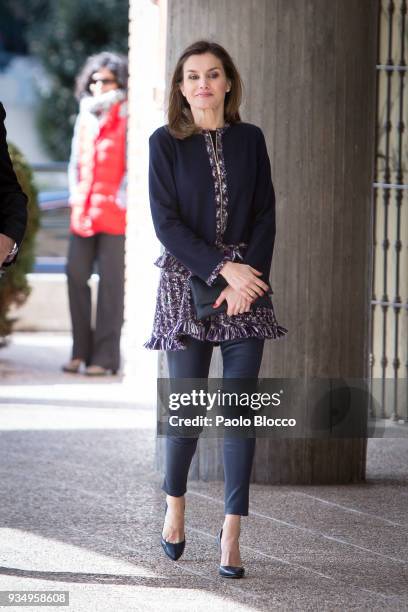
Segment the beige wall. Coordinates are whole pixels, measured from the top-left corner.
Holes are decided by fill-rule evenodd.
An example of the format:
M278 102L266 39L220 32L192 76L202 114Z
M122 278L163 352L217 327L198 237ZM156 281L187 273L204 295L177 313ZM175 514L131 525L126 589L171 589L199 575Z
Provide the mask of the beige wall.
M135 384L140 395L144 390L149 399L154 402L154 388L156 380L157 360L157 352L148 351L141 346L148 338L152 325L157 282L158 278L158 269L152 264L160 253L160 246L156 239L151 221L148 192L148 138L155 128L163 124L164 54L163 24L165 24L165 3L156 4L149 0L134 0L130 5L130 40L129 59L130 79L129 102L130 115L128 137L128 227L126 245L126 299L124 336L126 349L125 375L127 380Z

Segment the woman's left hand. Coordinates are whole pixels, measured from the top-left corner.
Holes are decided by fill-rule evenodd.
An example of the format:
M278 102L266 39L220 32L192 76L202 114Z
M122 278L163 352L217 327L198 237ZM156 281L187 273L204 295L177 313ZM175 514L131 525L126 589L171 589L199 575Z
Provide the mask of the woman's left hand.
M230 316L250 311L253 300L244 298L236 291L231 287L227 286L220 294L216 301L214 302L213 307L216 308L221 305L224 300L226 300L228 306L227 311L227 315Z

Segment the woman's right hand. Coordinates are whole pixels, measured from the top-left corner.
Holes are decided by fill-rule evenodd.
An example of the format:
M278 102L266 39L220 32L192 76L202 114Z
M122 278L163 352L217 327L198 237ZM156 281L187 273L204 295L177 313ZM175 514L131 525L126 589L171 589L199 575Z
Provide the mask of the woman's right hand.
M221 305L224 300L228 301L227 302L227 315L229 316L241 314L245 312L250 312L252 300L244 298L238 293L230 286L227 286L220 294L215 302L214 301L213 307L216 308Z
M246 264L229 261L225 263L220 272L230 286L245 299L249 299L253 302L258 296L262 296L269 288L267 284L259 278L263 273Z

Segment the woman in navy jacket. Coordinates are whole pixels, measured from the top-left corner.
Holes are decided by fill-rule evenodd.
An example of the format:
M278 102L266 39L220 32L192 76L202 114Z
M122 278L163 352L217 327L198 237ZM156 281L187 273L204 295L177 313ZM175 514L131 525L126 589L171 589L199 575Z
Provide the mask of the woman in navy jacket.
M221 345L224 378L256 379L259 372L265 339L281 337L288 331L277 323L272 303L252 306L255 299L267 292L275 235L275 200L268 154L263 133L257 126L241 122L239 111L242 93L241 78L228 53L218 44L198 40L183 52L174 70L169 101L168 124L156 130L150 138L149 188L152 217L157 236L165 250L156 263L161 269L153 331L145 347L166 351L170 378L207 378L214 345ZM220 575L240 579L244 574L239 551L240 517L248 515L249 483L255 446L255 437L239 438L225 436L224 441L225 504L225 521L219 536L221 551ZM161 542L167 555L176 561L184 550L184 499L189 467L197 445L197 437L168 436L166 443L166 472L162 489L167 493L165 522ZM203 321L197 318L189 281L194 274L211 287L220 274L227 284L215 302L214 308L226 301L227 311L213 314Z

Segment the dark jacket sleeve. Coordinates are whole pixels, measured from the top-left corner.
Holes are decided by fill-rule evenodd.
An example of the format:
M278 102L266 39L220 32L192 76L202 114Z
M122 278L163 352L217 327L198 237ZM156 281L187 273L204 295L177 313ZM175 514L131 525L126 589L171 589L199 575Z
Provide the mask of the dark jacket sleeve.
M152 217L156 235L165 248L192 272L211 285L210 277L224 259L223 253L198 236L184 223L179 210L176 188L173 171L173 147L170 135L162 128L152 134L149 140L150 153L149 164L149 192Z
M27 221L27 198L21 189L14 172L9 154L6 139L6 130L4 125L5 113L3 106L0 103L0 233L4 234L13 239L19 247L23 239Z
M252 208L252 229L246 253L244 257L244 263L248 264L260 271L263 272L264 280L268 281L272 259L276 231L275 218L275 195L271 177L271 167L264 136L259 128L258 135L257 160L257 171L255 191Z

